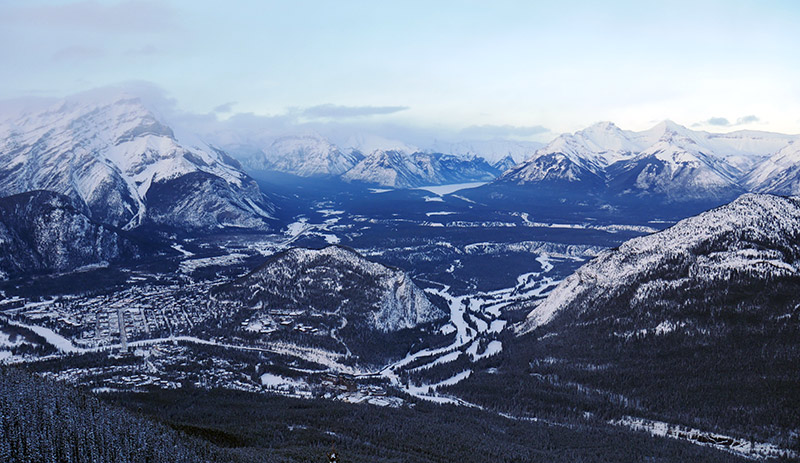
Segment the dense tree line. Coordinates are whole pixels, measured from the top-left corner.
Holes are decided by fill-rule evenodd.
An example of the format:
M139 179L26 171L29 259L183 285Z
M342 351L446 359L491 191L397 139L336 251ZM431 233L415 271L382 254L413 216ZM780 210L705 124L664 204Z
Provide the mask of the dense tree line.
M607 426L558 426L506 418L495 414L474 409L409 400L414 405L395 408L312 399L308 400L232 391L187 389L182 391L155 391L147 394L125 393L113 397L120 405L141 410L196 436L238 448L244 453L261 455L267 450L274 452L274 461L284 458L291 461L325 462L325 453L334 445L339 452L343 462L381 463L480 462L506 463L515 462L579 463L584 462L729 462L746 461L731 454L663 438L656 438Z
M260 459L244 459L197 439L189 438L182 433L119 407L112 406L92 396L63 385L44 380L38 376L9 367L1 367L0 372L0 462L37 463L157 463L161 462L192 463L208 462L261 461Z

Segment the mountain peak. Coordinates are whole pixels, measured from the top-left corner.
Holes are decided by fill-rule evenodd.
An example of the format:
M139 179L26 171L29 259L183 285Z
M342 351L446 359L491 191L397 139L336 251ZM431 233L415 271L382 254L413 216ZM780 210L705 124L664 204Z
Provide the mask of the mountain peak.
M651 129L647 132L655 132L663 134L668 132L681 133L685 133L689 131L686 127L676 123L673 120L665 119L657 124Z
M617 131L621 129L611 121L601 121L587 127L584 131L589 130L593 131L597 130L612 131Z
M148 222L180 228L209 229L225 226L265 228L266 210L271 209L252 180L225 159L225 155L205 144L189 145L177 140L172 130L156 113L148 99L131 92L108 88L70 96L43 108L39 107L20 111L8 122L0 125L0 152L14 152L13 156L0 156L0 178L4 178L0 194L7 195L44 188L67 195L81 205L87 216L102 223L124 228L134 228ZM166 192L171 187L186 190L192 181L208 188L206 199L215 205L204 210L196 200L191 207L175 204L176 191ZM167 217L164 212L181 209L180 217ZM157 205L156 190L165 194Z

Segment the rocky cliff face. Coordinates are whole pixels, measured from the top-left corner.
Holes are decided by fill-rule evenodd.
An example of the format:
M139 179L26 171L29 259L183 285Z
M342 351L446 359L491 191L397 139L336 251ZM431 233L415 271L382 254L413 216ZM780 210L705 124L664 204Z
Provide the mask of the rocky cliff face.
M44 191L35 191L7 197L0 198L0 278L12 277L30 273L73 270L78 267L137 257L142 251L138 245L119 230L102 225L90 219L74 206L70 198L56 193Z

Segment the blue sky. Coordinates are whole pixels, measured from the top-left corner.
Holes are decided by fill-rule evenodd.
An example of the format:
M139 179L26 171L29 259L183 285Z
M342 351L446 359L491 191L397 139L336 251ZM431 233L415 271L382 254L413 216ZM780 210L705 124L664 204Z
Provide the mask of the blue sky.
M602 120L612 120L625 129L644 129L667 117L687 126L715 131L747 128L800 133L800 27L800 2L751 1L573 2L497 1L247 1L225 2L171 1L5 1L0 6L0 98L60 96L95 87L129 81L148 81L175 100L180 109L194 113L216 113L221 119L244 113L290 119L299 123L311 121L374 127L393 125L491 136L542 139Z

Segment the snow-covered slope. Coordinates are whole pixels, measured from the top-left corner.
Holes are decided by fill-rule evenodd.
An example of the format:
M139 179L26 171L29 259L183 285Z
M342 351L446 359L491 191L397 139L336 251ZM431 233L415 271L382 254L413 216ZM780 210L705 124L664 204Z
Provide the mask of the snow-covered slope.
M91 220L74 207L68 197L50 191L34 191L0 198L0 279L35 272L64 271L87 265L97 264L140 255L140 247L119 231L99 224Z
M681 221L672 227L659 233L630 240L616 249L604 252L563 281L552 293L531 312L517 331L527 333L552 320L562 312L572 318L589 317L594 313L607 312L612 305L623 310L618 316L637 320L637 329L655 329L663 322L680 324L687 315L680 309L683 303L690 300L688 288L707 287L717 291L719 286L729 287L732 281L743 276L765 282L784 276L798 276L800 267L800 199L767 195L745 194L729 204ZM687 288L681 297L682 288Z
M383 332L391 332L416 326L442 317L444 313L430 303L422 290L416 286L403 271L385 266L368 260L352 250L337 246L330 246L321 250L293 248L273 258L260 268L220 291L220 297L241 302L260 311L280 310L286 312L298 310L320 315L325 314L334 314L346 318L346 324L357 330L368 329Z
M517 163L514 158L510 156L506 156L492 164L492 166L502 173L514 167Z
M795 195L800 194L800 140L791 142L759 165L745 177L744 181L746 186L752 191L788 195Z
M212 229L226 226L264 229L273 207L250 178L239 170L236 163L222 152L200 142L189 145L180 142L169 127L137 97L125 94L104 95L87 93L67 98L44 109L22 110L0 121L0 195L7 195L36 190L49 190L64 194L76 201L92 219L119 227L132 228L148 223L191 229ZM194 200L174 201L171 196L174 189L185 191L195 188ZM154 186L158 186L163 195L153 195Z
M304 136L288 136L277 139L267 148L247 162L248 168L257 169L272 170L289 173L305 177L316 176L338 176L355 166L363 157L360 153L351 151L343 152L321 136L308 135Z

